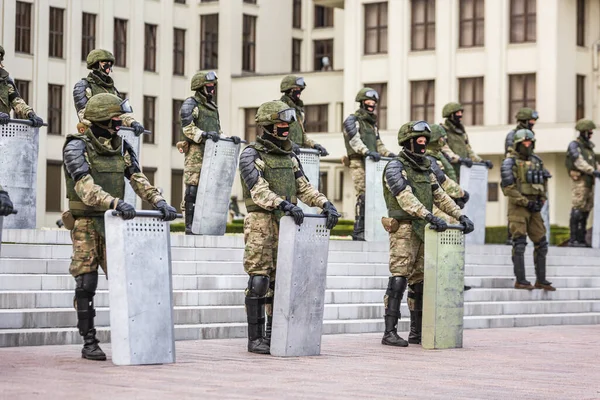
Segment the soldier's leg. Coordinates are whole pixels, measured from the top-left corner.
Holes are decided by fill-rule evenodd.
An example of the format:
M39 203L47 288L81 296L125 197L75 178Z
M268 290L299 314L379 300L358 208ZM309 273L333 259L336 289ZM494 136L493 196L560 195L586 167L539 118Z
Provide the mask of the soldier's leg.
M587 224L589 217L591 211L593 207L594 193L594 186L590 187L585 187L585 204L583 210L584 212L582 220L581 238L581 242L585 244L585 247L591 247L591 244L586 240L587 234Z
M355 221L352 238L355 240L364 241L364 226L365 204L365 168L362 160L350 160L350 168L356 194Z
M586 247L585 238L586 217L585 215L587 203L587 193L584 178L576 181L572 179L572 205L570 227L570 234L569 247Z
M195 204L203 155L201 146L194 144L190 144L184 160L184 182L186 189L184 199L184 207L181 208L185 210L185 233L189 235L193 234L191 230L193 221Z
M270 342L272 333L273 311L273 307L274 301L276 272L277 262L278 248L279 226L276 216L271 216L271 224L273 232L273 242L272 246L273 250L272 252L273 268L270 273L270 277L269 290L266 297L266 317L265 340L270 346Z
M185 235L192 235L192 227L194 215L195 204L197 193L197 186L190 186L186 186L184 201L185 203L184 209L185 211Z
M424 275L424 243L413 233L413 247L417 252L417 256L413 266L411 275L409 277L409 282L408 303L410 311L411 320L410 325L410 331L408 341L411 344L421 344L422 323L423 303Z
M534 244L534 252L533 252L536 280L534 287L538 289L542 289L550 291L554 291L556 290L546 278L546 259L549 245L546 236L546 228L541 213L533 213L528 224L528 234Z
M509 216L509 225L513 240L512 258L514 273L516 279L514 287L517 289L523 289L532 290L533 288L530 282L526 279L524 255L527 243L527 218L524 216Z

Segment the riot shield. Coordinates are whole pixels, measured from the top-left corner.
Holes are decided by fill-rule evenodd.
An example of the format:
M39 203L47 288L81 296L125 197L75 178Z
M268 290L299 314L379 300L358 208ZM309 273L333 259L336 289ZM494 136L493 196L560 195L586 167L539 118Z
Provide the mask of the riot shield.
M279 233L279 248L277 262L277 275L274 299L273 325L270 351L272 355L282 357L319 355L320 351L323 319L330 231L325 227L326 217L319 215L305 215L302 226L296 226L293 219L287 216L281 218Z
M34 229L36 225L37 172L39 141L39 128L32 128L30 120L13 120L5 125L0 125L0 183L9 194L15 208L19 209L19 214L7 219L4 223L4 229Z
M591 242L593 248L600 248L600 178L594 178L595 183L594 188L594 205L592 213L592 244Z
M158 211L137 211L136 218L124 221L115 211L110 210L105 213L106 250L109 282L110 318L113 363L117 365L135 365L173 363L175 358L170 237L169 223L162 220L162 214Z
M122 127L118 130L118 134L122 139L127 141L129 145L133 148L139 160L141 160L141 144L142 142L141 137L135 134L132 128L126 127ZM137 208L141 206L141 201L136 194L132 188L128 180L125 177L125 195L123 200ZM145 132L151 133L149 130Z
M474 163L471 168L462 165L460 171L460 186L469 193L470 197L464 208L463 213L469 217L474 223L475 230L465 238L467 244L472 244L483 245L485 241L486 211L488 191L488 167L483 163Z
M230 138L221 138L217 143L209 139L206 142L194 212L192 230L193 234L221 236L225 234L230 197L237 167L241 144L235 144Z
M313 187L318 190L319 189L320 173L320 152L313 149L302 148L298 157L299 158L305 175ZM320 212L318 207L309 207L298 199L298 206L307 214L316 213Z
M364 236L366 241L388 241L388 234L383 227L381 223L381 218L387 216L387 207L383 195L383 172L387 164L393 158L383 157L378 163L368 157L365 160L365 231Z
M425 230L424 284L422 330L422 347L426 349L438 349L461 348L463 340L464 288L465 245L462 225L451 225L447 231L439 233L431 229L429 224Z
M0 216L0 256L1 254L2 236L3 224L4 216ZM14 211L10 214L17 214L17 212L16 210L12 210Z

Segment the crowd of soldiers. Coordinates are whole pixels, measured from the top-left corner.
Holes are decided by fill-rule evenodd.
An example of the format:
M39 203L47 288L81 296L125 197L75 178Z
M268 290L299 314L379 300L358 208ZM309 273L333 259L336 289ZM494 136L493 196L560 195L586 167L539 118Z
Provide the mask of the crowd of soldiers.
M390 256L389 262L390 276L384 299L386 324L382 344L403 347L421 342L423 294L424 232L426 224L442 233L452 224L459 225L466 235L474 230L473 222L461 212L470 195L459 186L461 166L472 167L476 162L492 168L491 161L482 159L471 148L462 119L464 109L459 103L448 103L443 108L444 123L437 125L422 121L407 122L398 131L399 154L387 149L379 135L376 110L379 100L377 91L366 86L357 93L358 109L344 121L343 130L347 155L343 162L350 168L356 194L356 214L352 239L364 241L365 213L365 160L389 157L383 173L383 194L388 213L381 222L389 234ZM144 133L144 126L133 117L129 101L121 99L111 76L115 58L107 50L95 49L87 55L88 76L75 84L73 98L80 124L77 133L66 136L63 157L69 209L62 216L64 226L71 231L73 250L70 272L76 281L75 300L79 332L84 341L81 357L93 360L107 359L96 338L94 298L98 282L98 266L107 272L103 214L114 208L125 220L136 217L135 206L124 201L126 178L137 195L160 211L167 222L178 215L141 171L136 151L116 133L123 126L131 128L138 136ZM299 226L305 215L296 202L322 208L328 230L336 225L340 216L333 204L307 180L297 154L302 147L316 149L322 157L330 154L324 147L307 137L304 125L304 110L301 95L307 86L302 76L288 75L280 82L281 99L262 103L254 119L263 133L240 154L239 166L247 215L244 220L244 270L249 276L245 300L248 328L248 351L268 355L271 337L278 243L279 220L289 214ZM508 216L516 280L515 288L555 290L545 277L547 251L546 228L539 212L547 198L547 181L550 177L540 158L534 154L535 138L532 128L538 117L537 112L524 107L517 114L518 126L507 135L506 155L501 168L501 187L509 202ZM185 194L182 205L185 215L185 232L190 235L206 140L218 141L223 138L215 96L218 80L215 71L200 71L191 80L192 96L185 100L180 111L182 139L176 146L184 156ZM576 123L580 136L568 146L567 165L573 184L573 209L571 215L571 246L585 246L585 222L592 206L594 177L599 175L590 138L595 125L591 121L583 120ZM21 118L28 118L35 128L44 123L21 98L12 80L2 66L0 70L0 124L8 123L11 108ZM406 289L410 314L410 333L407 342L397 334L401 300ZM527 234L534 243L536 282L533 286L525 277L524 256ZM0 187L0 215L8 215L13 209L7 193ZM237 145L242 141L238 136L229 138ZM0 63L5 52L0 46Z

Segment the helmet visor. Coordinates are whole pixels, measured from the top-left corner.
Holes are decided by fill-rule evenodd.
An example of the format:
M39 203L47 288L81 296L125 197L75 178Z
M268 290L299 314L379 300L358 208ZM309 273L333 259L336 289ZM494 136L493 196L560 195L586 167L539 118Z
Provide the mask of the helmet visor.
M290 123L296 120L296 113L294 109L290 108L285 110L284 110L277 113L274 117L274 118L287 123Z
M374 100L378 102L379 100L379 96L377 92L378 91L373 90L369 90L365 93L365 97L367 97Z
M533 119L537 120L539 117L539 115L537 111L533 111L533 113L531 115L531 119Z
M122 101L120 105L120 108L123 113L132 113L133 111L131 105L130 107L129 99L126 99Z
M209 71L206 75L205 77L206 81L213 81L217 80L217 76L216 72L212 71Z
M412 132L423 132L428 131L426 132L431 132L431 129L427 122L423 121L417 121L412 127Z
M304 87L305 86L305 82L303 77L297 77L295 81L295 84L300 87Z

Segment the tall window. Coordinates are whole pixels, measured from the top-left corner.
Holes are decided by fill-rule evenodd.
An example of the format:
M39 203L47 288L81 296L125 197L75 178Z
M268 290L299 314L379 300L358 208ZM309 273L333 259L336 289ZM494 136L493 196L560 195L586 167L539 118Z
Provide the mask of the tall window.
M144 70L154 72L156 71L156 61L157 39L157 25L149 24L145 24L144 52Z
M302 28L302 0L293 0L293 8L292 13L293 13L292 17L293 21L293 28L300 29Z
M30 81L22 80L15 80L15 84L16 88L19 93L21 98L28 104L29 104L30 98Z
M253 4L257 4L257 0L243 0L244 3Z
M366 87L370 87L377 91L379 95L379 101L375 110L375 112L377 115L377 122L379 129L383 130L387 129L387 83L369 83L364 85Z
M488 182L488 202L497 202L499 197L499 186L498 182Z
M586 0L577 0L577 14L576 37L576 44L579 46L585 46L585 34L586 20L585 16L586 8L585 10Z
M172 145L174 146L181 140L182 129L180 117L180 110L183 103L183 100L172 99L172 118L171 116L172 123Z
M255 72L255 55L256 33L256 17L247 15L243 15L243 32L242 43L243 47L242 62L242 71Z
M332 70L333 66L333 38L328 40L317 40L313 41L314 53L314 71L325 71Z
M509 109L508 122L512 124L514 116L519 109L523 107L528 107L534 109L536 108L536 74L517 74L515 75L509 75Z
M19 1L16 2L15 35L15 51L23 53L31 54L31 35L32 13L32 4Z
M185 67L185 29L174 28L174 35L173 58L173 75L184 75Z
M301 70L301 50L302 40L300 39L292 39L292 72L297 72Z
M319 105L306 105L305 108L304 125L306 132L320 133L328 131L328 104L321 104Z
M179 4L186 4L186 0L174 0L174 3Z
M46 164L46 204L45 206L46 212L61 212L61 189L63 178L62 180L61 174L63 167L62 161L51 160L47 160Z
M48 134L61 135L62 129L62 105L63 85L55 85L49 84L48 89Z
M510 43L536 42L536 0L511 0L510 5Z
M200 58L200 69L218 69L218 45L219 39L218 35L219 29L218 18L218 14L213 14L209 15L201 15L201 35Z
M435 80L425 80L423 81L412 81L411 84L411 120L422 120L430 122L435 121L434 112L435 88Z
M63 58L64 29L64 9L51 7L49 9L49 57Z
M260 126L256 125L255 119L256 113L258 109L256 108L244 108L245 132L245 140L249 142L255 141L258 136L261 136L262 132Z
M584 118L585 114L585 75L577 75L576 78L576 120Z
M82 15L82 36L81 53L82 61L85 61L89 52L95 48L96 44L96 14L84 13Z
M155 186L155 176L157 169L158 168L150 167L142 167L142 171L144 174L148 179L149 183L153 186ZM142 201L142 209L145 210L153 210L154 208L151 204L146 201Z
M485 0L460 0L459 7L459 16L460 20L459 25L459 47L476 47L484 45L484 10Z
M127 63L127 26L128 20L114 18L114 37L113 44L115 60L115 66L126 67Z
M173 169L171 172L171 199L170 204L177 209L178 212L181 212L181 205L183 198L183 170Z
M411 50L431 50L435 49L435 0L412 0L411 19Z
M328 172L326 171L320 171L319 174L319 191L325 195L326 197L329 196L328 187Z
M314 27L317 28L329 27L333 27L334 23L333 19L334 11L333 7L318 6L316 4L314 7Z
M364 53L368 54L387 53L388 29L387 30L388 18L388 2L380 2L382 3L365 4L364 9L365 16L364 27Z
M148 96L143 96L143 107L144 111L143 124L146 129L152 132L150 135L143 135L143 143L154 144L155 142L155 131L156 111L155 107L156 103L156 97Z
M459 101L464 108L463 123L467 125L483 125L484 121L484 77L477 77L475 78L463 78L459 79Z

